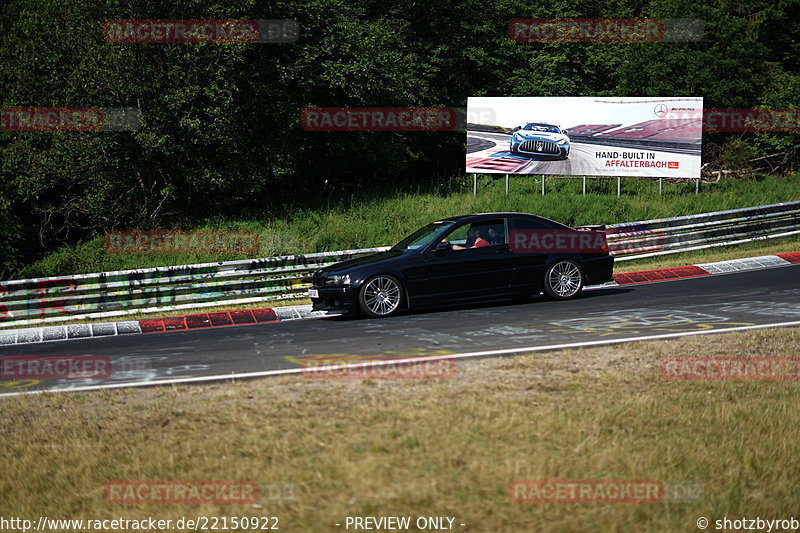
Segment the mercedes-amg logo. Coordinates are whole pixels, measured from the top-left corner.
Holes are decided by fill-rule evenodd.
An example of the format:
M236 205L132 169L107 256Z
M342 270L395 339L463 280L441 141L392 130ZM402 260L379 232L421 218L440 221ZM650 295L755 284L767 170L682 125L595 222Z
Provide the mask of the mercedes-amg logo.
M664 104L657 104L654 109L655 116L662 117L666 115L668 111L668 107Z

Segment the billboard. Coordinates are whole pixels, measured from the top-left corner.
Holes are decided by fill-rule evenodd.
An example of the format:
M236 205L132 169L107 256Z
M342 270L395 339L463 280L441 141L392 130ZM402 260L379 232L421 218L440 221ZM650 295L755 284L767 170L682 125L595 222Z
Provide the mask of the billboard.
M675 97L470 97L468 103L466 173L535 174L699 178L701 165L703 98Z

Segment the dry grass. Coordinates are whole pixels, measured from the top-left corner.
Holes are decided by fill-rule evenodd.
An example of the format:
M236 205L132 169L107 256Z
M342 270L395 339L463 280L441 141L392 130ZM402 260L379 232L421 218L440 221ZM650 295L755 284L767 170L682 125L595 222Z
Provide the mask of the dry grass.
M800 423L797 382L669 382L659 379L659 358L682 355L796 356L800 351L800 328L787 328L459 362L455 378L440 380L351 380L290 377L188 387L170 387L11 398L0 402L0 516L83 518L278 515L283 531L329 532L348 515L455 516L458 530L489 532L552 531L696 531L695 519L750 516L778 518L795 514L799 493L794 465L800 452L796 429ZM695 503L604 504L512 504L507 491L510 480L540 478L677 480L701 483L705 494ZM258 505L122 505L106 503L101 489L108 480L229 480L290 483L297 487L296 500L288 503L262 502Z

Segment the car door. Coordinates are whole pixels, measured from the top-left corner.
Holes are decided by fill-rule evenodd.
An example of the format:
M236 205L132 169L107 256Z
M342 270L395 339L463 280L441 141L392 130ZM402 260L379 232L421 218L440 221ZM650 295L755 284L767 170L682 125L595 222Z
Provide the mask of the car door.
M416 273L418 285L422 290L415 291L414 302L420 305L434 305L439 303L468 301L507 295L510 287L514 266L507 240L507 226L504 218L492 218L459 225L446 237L456 247L466 248L436 251L434 246L426 252L424 267ZM487 236L486 243L476 247L464 237L473 226L479 228Z
M524 253L518 252L513 244L516 232L528 232L532 231L539 232L551 230L555 231L552 227L534 216L528 217L509 217L509 238L512 243L511 249L515 250L512 254L514 266L511 286L514 291L524 292L541 290L541 286L544 275L548 255L544 253Z

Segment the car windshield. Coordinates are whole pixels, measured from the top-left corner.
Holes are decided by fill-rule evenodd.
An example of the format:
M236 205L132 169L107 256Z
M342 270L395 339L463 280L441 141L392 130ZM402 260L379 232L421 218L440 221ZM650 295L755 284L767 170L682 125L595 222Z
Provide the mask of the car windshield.
M448 232L449 228L455 223L451 221L441 221L432 223L422 228L403 240L392 248L396 250L415 250L423 248L432 242L439 239Z
M527 124L522 130L529 131L536 131L554 133L561 133L558 127L552 125L542 124Z

